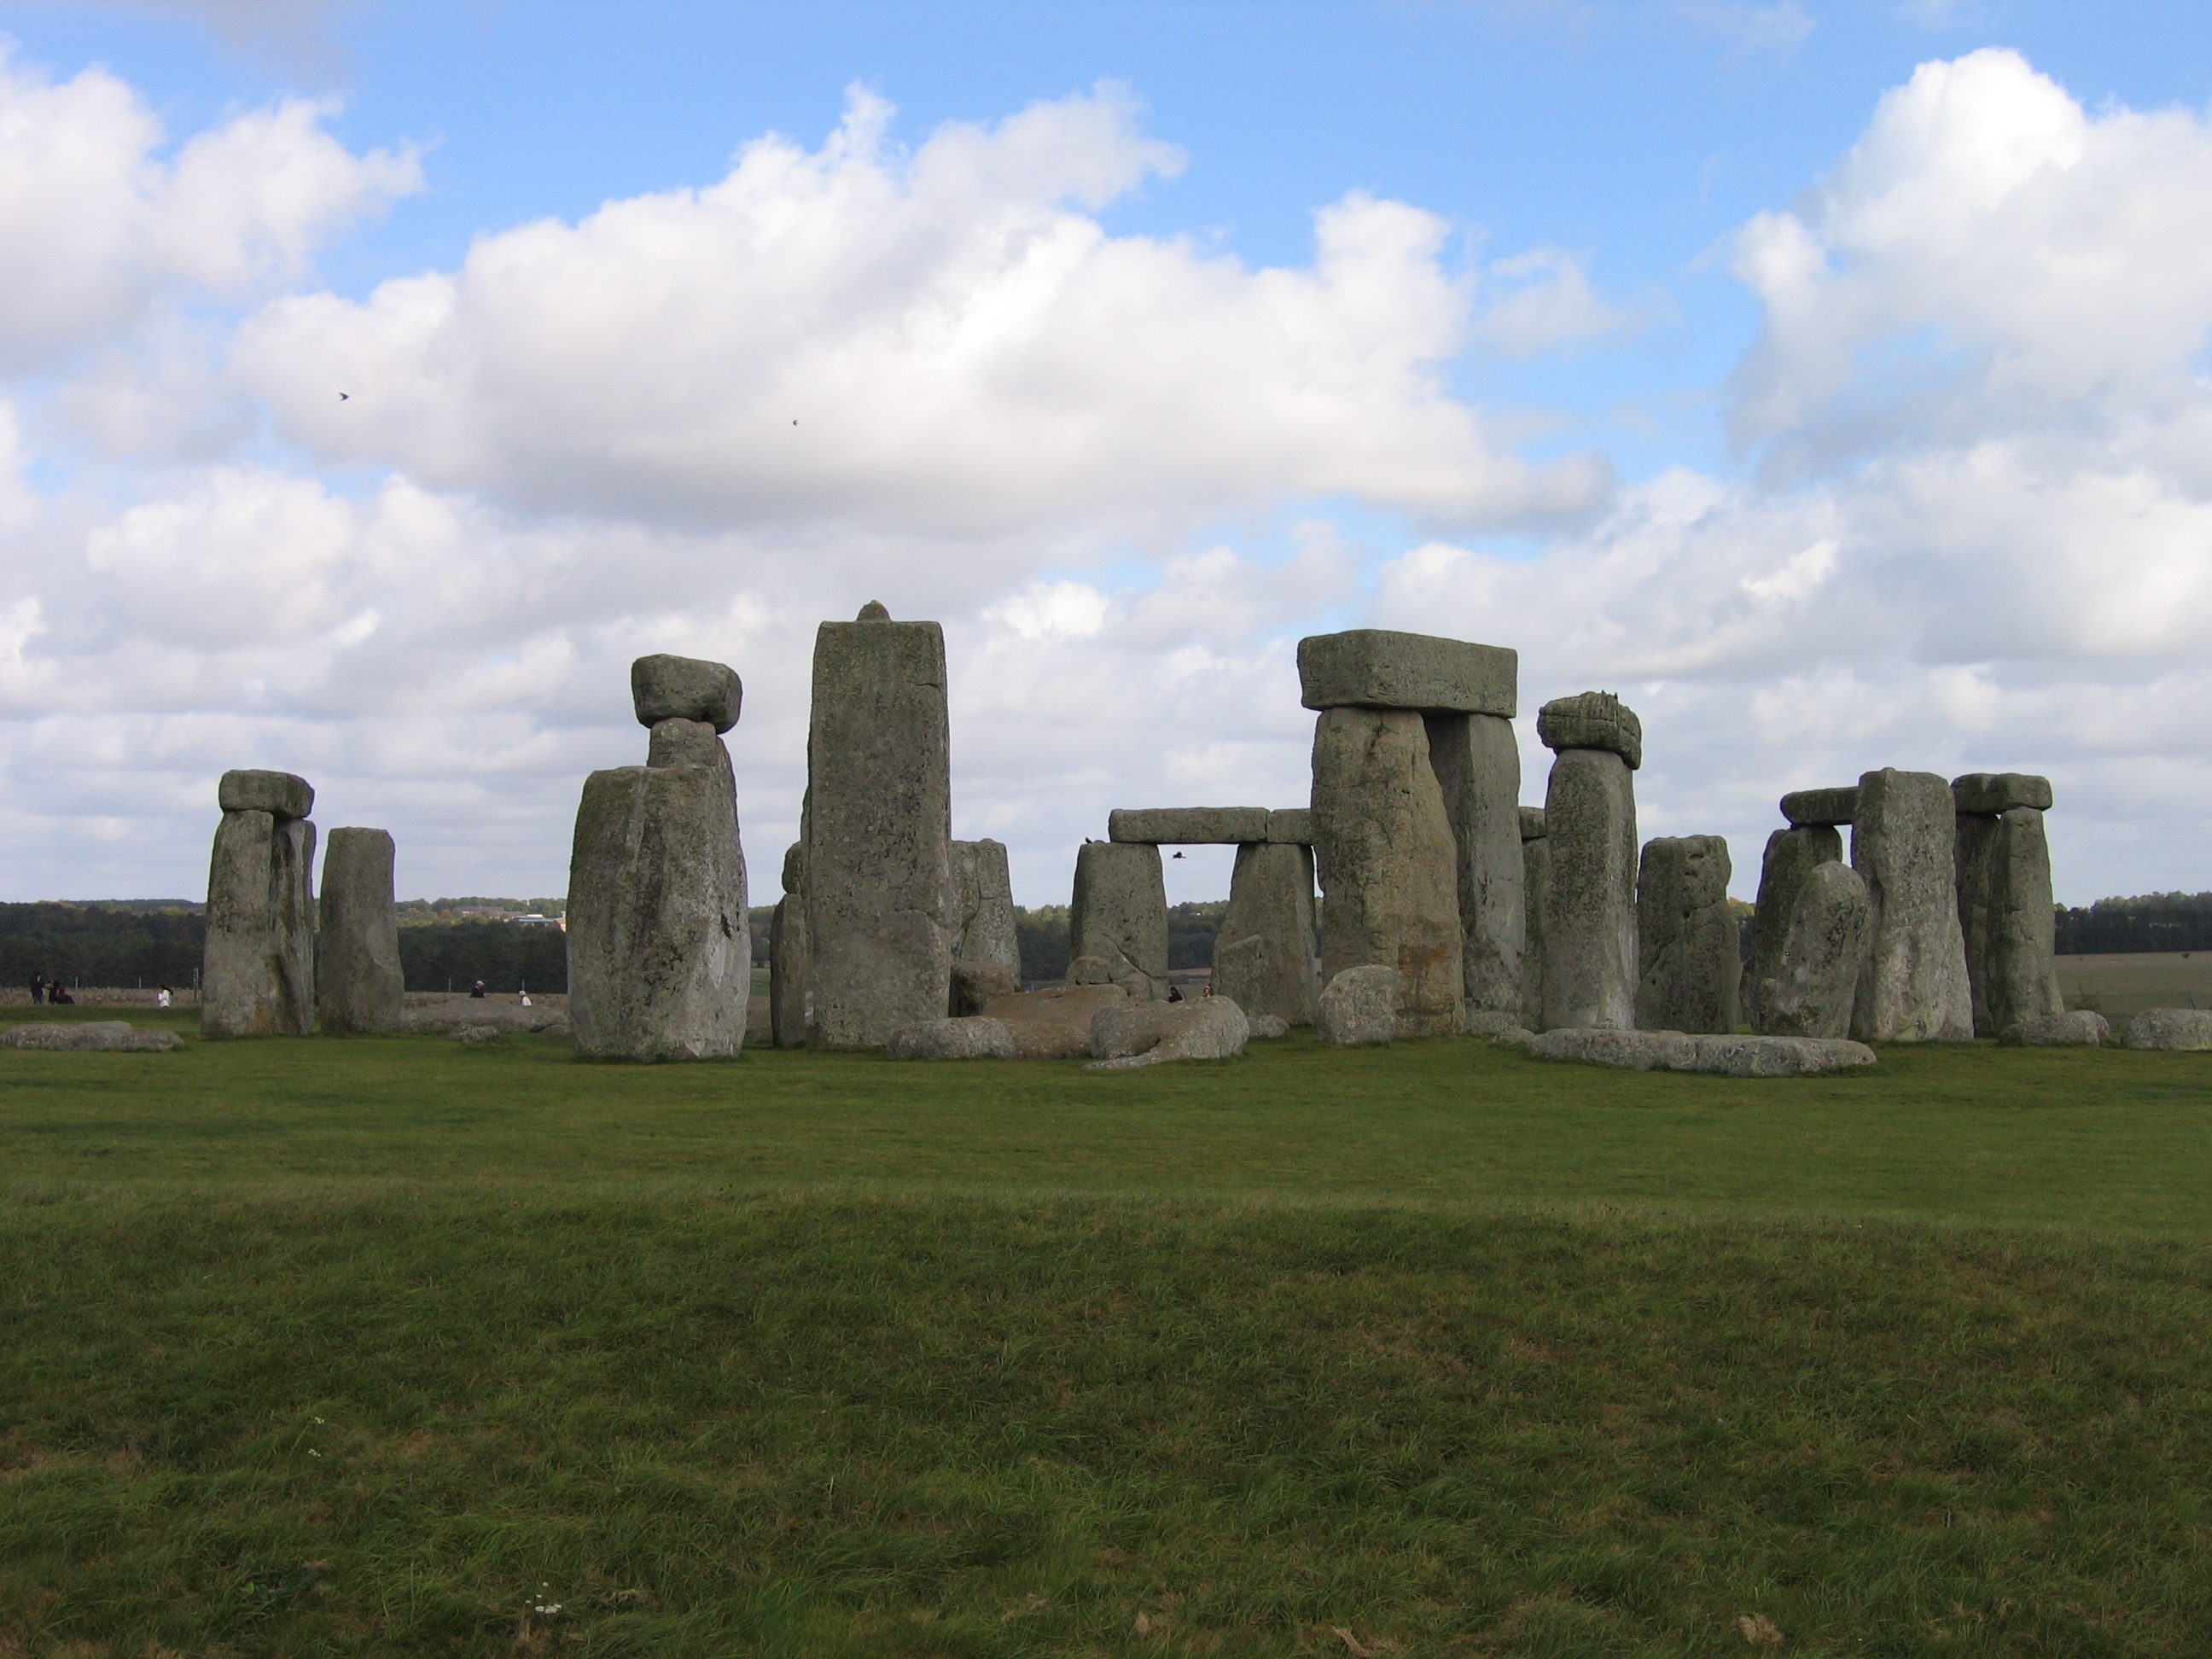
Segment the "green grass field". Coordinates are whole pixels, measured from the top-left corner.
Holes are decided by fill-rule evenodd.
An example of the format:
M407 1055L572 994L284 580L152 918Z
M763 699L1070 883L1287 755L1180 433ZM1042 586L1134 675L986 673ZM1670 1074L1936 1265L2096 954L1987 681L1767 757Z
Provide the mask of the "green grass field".
M2122 1019L2149 1007L2212 1008L2212 951L2064 956L2055 958L2062 988L2069 1008L2090 1007L2106 1014L2117 1026Z
M434 1039L274 1041L151 1055L0 1054L0 1655L2200 1655L2212 1642L2212 1055L1973 1048L1887 1051L1878 1075L1755 1082L1562 1066L1456 1039L1361 1053L1263 1043L1242 1062L1094 1076L1073 1062L942 1066L768 1051L726 1066L654 1069L577 1063L558 1039L508 1038L477 1050Z

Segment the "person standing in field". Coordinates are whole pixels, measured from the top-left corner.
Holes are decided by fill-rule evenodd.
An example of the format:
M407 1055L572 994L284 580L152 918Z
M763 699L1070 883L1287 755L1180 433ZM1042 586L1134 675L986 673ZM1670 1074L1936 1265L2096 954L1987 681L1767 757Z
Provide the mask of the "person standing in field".
M157 989L156 1006L165 1009L172 1006L172 992L170 988L163 986Z
M42 971L34 971L29 981L31 1000L33 1005L42 1005L46 1001L47 980Z

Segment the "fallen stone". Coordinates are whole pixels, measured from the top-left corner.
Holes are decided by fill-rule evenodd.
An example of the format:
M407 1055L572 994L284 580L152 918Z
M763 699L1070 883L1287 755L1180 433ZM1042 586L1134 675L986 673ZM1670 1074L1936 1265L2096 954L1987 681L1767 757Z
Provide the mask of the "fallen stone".
M743 690L738 675L722 663L658 653L635 659L630 670L635 714L641 724L651 727L671 719L709 724L717 734L728 732L738 721Z
M1520 1019L1526 924L1519 799L1521 779L1519 748L1510 721L1483 714L1425 716L1430 757L1455 842L1458 909L1462 927L1462 1029L1473 1031Z
M2104 1016L2093 1011L2082 1010L2058 1013L2014 1024L2002 1032L2000 1042L2009 1046L2106 1046L2113 1040L2110 1024Z
M1969 774L1953 780L1951 787L1954 808L1959 812L1996 816L2021 807L2043 812L2051 810L2053 796L2050 779L2037 775L2008 774Z
M894 1059L965 1060L1017 1058L1018 1051L1014 1031L1000 1018L983 1017L945 1018L915 1024L895 1034L886 1049Z
M1809 1075L1878 1063L1876 1054L1866 1046L1851 1041L1732 1035L1692 1036L1679 1032L1560 1029L1538 1035L1528 1046L1538 1057L1641 1070L1663 1070L1754 1078Z
M456 1027L451 1033L452 1040L473 1047L499 1041L504 1034L499 1026L484 1024L470 1024Z
M1131 1069L1180 1060L1218 1060L1241 1057L1249 1034L1249 1021L1232 1000L1218 994L1182 1003L1134 1005L1122 1009L1103 1008L1094 1018L1091 1052L1102 1057L1085 1070Z
M938 623L879 621L821 623L814 654L807 797L802 821L806 854L811 1042L830 1048L880 1049L898 1030L946 1012L953 943L948 723L944 636Z
M541 1004L526 1007L517 1002L458 996L404 1010L398 1029L405 1035L453 1036L466 1027L478 1026L505 1033L567 1034L572 1028L569 1018L563 1010Z
M125 1021L99 1021L81 1023L33 1023L14 1025L0 1032L0 1041L11 1048L46 1051L103 1052L165 1052L182 1047L182 1040L173 1031L135 1029Z
M1869 945L1855 997L1851 1036L1863 1042L1969 1041L1974 1034L1972 999L1959 911L1955 868L1955 817L1949 783L1936 775L1886 769L1862 775L1850 861L1866 879L1869 900Z
M218 804L222 811L263 811L280 819L301 819L311 816L314 798L314 790L303 778L284 772L236 769L222 774L218 787Z
M1118 985L1136 1000L1165 1000L1169 987L1167 954L1167 914L1162 860L1157 845L1087 842L1079 850L1069 917L1071 959L1091 957L1102 964L1107 982Z
M403 1010L404 988L396 923L393 879L395 849L392 835L381 829L343 827L331 831L325 851L317 957L316 1002L320 1030L325 1033L377 1034L398 1030Z
M1398 1006L1402 990L1395 969L1376 963L1345 969L1331 977L1317 1000L1316 1024L1321 1042L1334 1046L1360 1046L1392 1042L1399 1033Z
M1109 837L1111 842L1160 844L1239 844L1267 842L1269 811L1260 807L1194 807L1153 809L1118 809L1109 812Z
M1395 969L1400 981L1399 1036L1449 1035L1461 1026L1463 985L1456 843L1430 757L1425 720L1413 711L1339 707L1326 709L1316 722L1312 763L1312 808L1320 878L1327 896L1322 914L1322 975L1329 979L1348 968L1374 964Z
M1812 867L1799 884L1779 948L1774 953L1772 975L1756 988L1762 1014L1760 1034L1813 1039L1843 1039L1849 1036L1870 916L1870 902L1865 881L1856 870L1838 861L1826 861Z
M1605 750L1619 756L1632 771L1639 769L1643 757L1640 719L1613 694L1592 690L1547 702L1539 711L1537 728L1540 741L1556 752L1580 749Z
M309 1035L315 1015L315 914L311 881L316 834L313 823L253 809L225 811L215 837L210 869L202 972L201 1031L208 1038L234 1038Z
M1517 653L1510 649L1435 636L1376 629L1358 629L1303 638L1297 650L1303 705L1316 711L1346 707L1495 715L1510 720L1517 713Z
M1276 809L1269 812L1267 839L1270 843L1311 846L1314 839L1310 808L1295 809Z
M1549 1030L1537 1036L1529 1048L1540 1059L1572 1060L1630 1069L1690 1070L1696 1056L1696 1041L1686 1033L1576 1027Z
M2129 1048L2171 1051L2194 1051L2212 1049L2212 1011L2191 1009L2149 1009L2138 1013L2129 1021L2123 1041Z
M1731 866L1725 839L1719 836L1656 837L1641 850L1636 910L1639 960L1635 1023L1642 1029L1705 1033L1732 1033L1738 1023L1741 969L1738 925L1727 901Z
M1291 1029L1290 1023L1277 1016L1266 1014L1246 1016L1250 1040L1276 1040L1289 1037Z
M1976 1035L1984 1036L2064 1012L2055 960L2055 915L2048 847L2040 810L2017 806L1996 817L1961 811L1955 817L1958 907Z
M1537 1039L1537 1034L1523 1026L1513 1026L1502 1029L1491 1035L1490 1039L1493 1043L1532 1049Z
M1021 962L1016 915L1012 898L1006 848L994 839L948 843L953 884L953 941L949 1012L956 1016L975 1015L989 1000L1022 989Z
M1780 811L1792 826L1802 827L1850 825L1854 823L1859 806L1858 786L1844 786L1790 793L1781 798Z
M1013 1034L1017 1057L1024 1059L1060 1059L1088 1054L1093 1018L1101 1008L1127 1006L1130 1000L1121 988L1108 982L1091 985L1067 985L1001 997L987 1005L983 1016L1003 1023Z
M1635 887L1638 854L1632 773L1623 757L1607 750L1572 746L1559 752L1550 773L1546 813L1547 837L1525 845L1547 848L1547 894L1542 926L1542 1026L1630 1030L1636 1024L1635 997L1638 975Z
M1105 958L1091 955L1078 955L1072 957L1065 981L1071 986L1093 987L1114 985L1111 969Z
M1214 942L1212 984L1217 994L1235 1000L1250 1018L1267 1015L1293 1024L1312 1024L1317 989L1315 965L1314 857L1310 848L1294 844L1246 843L1237 849L1228 905Z
M1799 896L1809 875L1819 866L1841 863L1844 846L1836 828L1826 824L1812 824L1771 831L1765 846L1753 922L1750 957L1742 968L1741 1014L1757 1034L1848 1036L1847 1027L1832 1031L1784 1030L1774 1024L1767 994L1783 981L1782 957ZM1844 1017L1848 1020L1850 999L1857 973L1854 961L1844 995Z

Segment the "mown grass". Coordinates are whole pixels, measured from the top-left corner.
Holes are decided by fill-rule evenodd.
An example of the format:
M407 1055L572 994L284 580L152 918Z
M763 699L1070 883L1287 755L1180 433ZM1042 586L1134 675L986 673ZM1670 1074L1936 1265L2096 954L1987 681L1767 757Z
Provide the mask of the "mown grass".
M1239 1064L1093 1076L1073 1064L930 1066L824 1054L753 1054L731 1066L651 1069L578 1064L554 1040L388 1040L193 1046L179 1055L0 1055L0 1655L592 1654L2191 1655L2212 1648L2212 1101L2201 1055L1892 1050L1879 1075L1768 1083L1587 1071L1456 1041L1352 1054L1268 1044Z

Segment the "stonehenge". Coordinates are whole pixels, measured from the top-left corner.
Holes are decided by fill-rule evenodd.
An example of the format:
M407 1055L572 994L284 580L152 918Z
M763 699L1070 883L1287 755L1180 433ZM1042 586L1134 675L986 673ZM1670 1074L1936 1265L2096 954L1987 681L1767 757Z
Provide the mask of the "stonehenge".
M315 1006L320 1029L326 1033L382 1034L398 1030L404 1011L404 976L399 956L393 884L395 848L391 834L380 829L343 827L332 830L325 843L321 886Z
M1540 1028L1542 1015L1542 965L1548 903L1550 850L1542 808L1523 806L1518 815L1523 873L1524 926L1520 997L1520 1029L1534 1031Z
M1069 921L1071 963L1095 963L1096 981L1114 984L1135 1000L1166 1000L1168 993L1167 918L1164 868L1158 844L1091 841L1079 849Z
M1850 862L1866 880L1869 901L1868 941L1856 992L1850 1036L1860 1042L1971 1041L1974 1026L1955 877L1956 834L1951 786L1938 775L1886 769L1862 775L1854 825Z
M1726 842L1722 836L1656 837L1642 849L1637 884L1636 920L1638 954L1635 1023L1639 1029L1714 1034L1733 1033L1737 1024L1741 971L1736 922L1727 901L1730 867Z
M961 1016L978 1013L989 1000L1023 989L1019 947L1006 846L1001 842L986 840L950 842L954 890L954 924L949 1014Z
M1642 759L1641 721L1611 693L1589 692L1546 703L1539 713L1538 734L1556 753L1547 787L1545 821L1549 864L1543 951L1541 1030L1571 1026L1626 1030L1634 1028L1638 967L1635 888L1638 853L1632 777Z
M316 830L309 818L315 793L305 780L287 773L235 769L223 775L217 790L222 814L211 853L202 977L201 1032L207 1038L309 1035L315 1018L315 918L312 879Z
M805 843L796 842L787 850L781 875L782 896L772 911L770 947L771 1041L776 1048L805 1047L811 1022L808 994L808 961L805 900L804 890Z
M2022 775L1972 774L1952 781L1951 791L1955 811L1957 902L1968 977L1974 1035L2000 1036L2014 1025L2039 1021L2064 1012L2053 958L2054 915L2048 848L2042 819L2053 797L2048 779Z
M1314 904L1315 868L1312 849L1306 845L1260 842L1238 845L1228 907L1215 939L1212 983L1217 996L1227 996L1254 1018L1272 1016L1295 1026L1313 1024L1317 994Z
M654 1061L733 1058L744 1045L750 970L746 873L738 831L733 775L720 736L738 718L740 693L737 675L723 665L659 655L638 659L632 671L634 713L649 729L648 764L595 771L585 781L575 824L569 880L568 946L570 1012L577 1053L584 1057Z
M1849 1036L1861 963L1865 952L1870 904L1866 880L1851 866L1832 859L1806 870L1792 891L1769 974L1759 984L1760 1018L1753 1029L1759 1035L1830 1039Z

